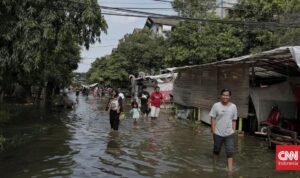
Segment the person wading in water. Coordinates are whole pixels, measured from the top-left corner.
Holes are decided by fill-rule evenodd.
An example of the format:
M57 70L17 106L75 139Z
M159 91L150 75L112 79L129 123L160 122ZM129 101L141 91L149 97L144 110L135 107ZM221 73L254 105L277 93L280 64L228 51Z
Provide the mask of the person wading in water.
M152 93L150 97L151 109L150 113L152 121L153 119L157 119L159 116L160 111L160 107L162 103L163 97L161 91L160 93L160 88L159 86L155 86L155 91L153 92Z
M223 144L225 144L225 147L227 159L228 172L232 172L233 168L233 164L234 144L235 134L237 115L237 109L236 105L230 102L231 95L231 91L226 89L223 89L220 94L221 94L221 101L214 104L209 114L211 118L211 130L213 134L214 145L213 149L214 157L215 164Z
M145 86L142 87L142 91L139 95L139 96L141 103L141 109L140 109L142 113L142 115L148 117L149 112L150 110L149 105L149 101L150 95L148 91L147 92L147 87Z
M122 98L118 96L118 94L114 89L111 94L112 94L112 98L109 101L106 110L109 111L109 115L110 121L111 130L117 131L119 127L120 119L119 120L120 112L121 114L123 108L122 105Z

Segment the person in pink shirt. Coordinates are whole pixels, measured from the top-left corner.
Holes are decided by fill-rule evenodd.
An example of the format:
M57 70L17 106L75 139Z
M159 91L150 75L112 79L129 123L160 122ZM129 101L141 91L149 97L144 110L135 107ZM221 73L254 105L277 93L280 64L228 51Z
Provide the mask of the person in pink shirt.
M151 93L150 100L151 107L151 111L150 116L151 114L151 119L157 119L159 115L160 109L161 103L162 105L163 96L161 92L160 93L160 88L157 86L155 86L155 91Z

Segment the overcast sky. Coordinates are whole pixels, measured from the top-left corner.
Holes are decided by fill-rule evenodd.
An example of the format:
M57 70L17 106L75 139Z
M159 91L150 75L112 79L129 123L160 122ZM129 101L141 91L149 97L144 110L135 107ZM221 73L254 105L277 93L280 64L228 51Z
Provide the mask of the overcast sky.
M100 57L111 54L113 48L117 47L118 42L124 35L128 33L132 33L135 28L143 28L147 19L145 18L129 17L125 17L104 15L106 21L108 26L107 34L102 34L101 36L102 42L92 45L88 51L84 49L81 50L81 55L82 59L76 72L87 72L90 67L92 62L98 57ZM160 2L153 0L98 0L98 3L103 6L116 7L125 7L152 8L171 8L171 4L166 2ZM149 12L164 14L175 14L172 9L162 9L158 10L146 10ZM141 11L147 11L145 10L138 10Z

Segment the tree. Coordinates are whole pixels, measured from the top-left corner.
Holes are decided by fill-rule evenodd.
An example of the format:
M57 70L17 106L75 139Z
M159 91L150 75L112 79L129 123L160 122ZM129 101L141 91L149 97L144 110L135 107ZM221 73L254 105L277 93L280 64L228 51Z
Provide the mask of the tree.
M300 0L288 0L265 1L259 0L240 0L229 12L229 16L223 19L213 16L211 12L214 12L214 8L218 6L201 10L196 9L208 5L199 1L189 0L185 1L181 0L175 0L173 4L174 8L183 16L188 17L193 17L194 19L187 20L179 25L172 32L169 39L168 54L165 58L169 65L177 65L175 66L194 64L199 64L248 54L272 49L280 46L295 45L299 44L300 36L298 13L300 9ZM218 20L222 23L206 22L195 22L195 18L203 19L203 17L209 17L210 20ZM238 23L229 25L229 21ZM298 29L292 27L298 25ZM250 23L243 23L245 22L252 22Z
M106 56L101 58L97 58L95 62L93 63L91 68L88 72L87 75L88 82L94 83L95 82L100 83L106 86L113 86L117 87L126 86L126 82L129 74L128 70L127 72L123 66L124 61L126 64L126 60L118 58L119 57L114 54L112 55Z
M290 1L282 0L271 1L251 0L240 0L239 2L233 9L229 15L229 19L233 20L246 21L256 22L256 24L252 26L240 27L236 27L236 36L241 39L245 46L242 54L246 54L263 51L272 49L277 47L291 45L295 45L299 44L299 38L300 32L299 28L292 28L292 25L296 24L300 22L298 16L300 8L300 0L288 0Z
M7 81L20 84L27 88L33 85L43 86L47 82L50 89L63 84L70 79L71 71L77 68L77 64L80 59L80 44L88 48L90 44L100 41L101 32L106 32L107 26L99 8L96 0L86 0L82 1L78 0L67 1L57 0L52 1L42 0L4 0L0 2L0 19L1 24L0 31L2 32L0 35L0 64L1 72L0 85L2 90L8 85Z
M128 63L124 63L126 70L132 73L137 73L141 71L145 72L150 74L153 71L158 72L160 68L163 68L163 59L165 55L164 44L165 46L165 41L163 37L158 35L147 29L144 29L140 31L136 31L131 34L125 35L123 39L121 40L115 53L118 57L124 57Z
M175 11L178 12L179 16L186 17L191 17L195 18L204 17L209 15L213 13L216 7L216 0L207 0L203 1L197 0L174 0L172 3L172 5Z
M187 18L184 22L181 22L171 33L168 39L168 53L165 59L166 63L170 66L177 66L199 64L220 60L240 55L243 50L244 46L240 39L235 36L235 32L231 25L213 23L209 22L197 21L194 19L201 19L222 20L215 15L215 11L219 4L214 0L201 1L193 0L175 0L172 4L174 9L182 16Z
M243 48L243 43L235 36L233 28L229 25L217 24L202 23L186 21L177 26L174 31L172 31L168 40L168 54L165 59L169 66L177 66L197 64L201 64L215 61L233 57L238 56L242 52Z
M164 68L163 60L166 52L165 47L165 42L164 38L153 33L147 29L137 30L130 34L125 35L120 41L118 47L114 50L110 56L103 57L95 61L92 66L87 75L90 82L101 82L104 84L112 86L126 86L127 84L129 74L135 74L139 72L144 72L150 74L154 71L154 72L158 72L160 68Z

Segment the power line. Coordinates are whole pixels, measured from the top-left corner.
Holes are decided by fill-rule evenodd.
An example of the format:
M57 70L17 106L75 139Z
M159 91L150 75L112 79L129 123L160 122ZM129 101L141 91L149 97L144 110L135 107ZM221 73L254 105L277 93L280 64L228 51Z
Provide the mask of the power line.
M152 0L154 1L161 2L172 3L174 1L162 0Z
M140 11L124 9L122 8L116 8L104 6L101 6L101 8L98 4L98 8L105 9L120 11L127 12L135 13L139 14L152 16L165 17L174 19L189 20L203 22L210 22L235 25L237 24L240 25L259 25L264 28L268 26L266 25L272 25L272 27L276 27L275 26L279 27L283 27L287 25L290 25L287 27L295 28L299 28L300 26L300 24L283 24L276 22L265 22L247 21L241 21L223 20L214 20L206 19L190 18L186 17L172 16L164 14L152 13ZM68 0L70 1L72 0ZM127 14L126 16L128 16Z
M254 7L255 11L251 9L247 8L243 8L233 7L233 9L238 10L251 11L255 12L259 12L263 11L263 9L259 9L255 8ZM68 0L62 1L64 0L59 0L57 1L66 2L70 2L79 4L87 6L91 6L92 5L91 4L80 2L79 2L72 0ZM99 9L104 8L117 8L121 10L121 9L125 10L127 10L120 7L115 7L101 6L98 4L93 4L92 6L93 6ZM229 7L219 6L216 4L216 5L211 8L227 8ZM193 7L197 7L197 5L193 5ZM270 11L272 12L276 12L275 9L274 11ZM234 4L232 3L226 3L229 4ZM137 3L133 3L131 4L135 4ZM235 4L238 5L238 4L239 3ZM157 0L152 0L155 1Z
M98 57L93 58L89 57L81 57L81 59L97 59Z
M78 63L81 65L85 65L90 66L92 65L87 63L81 62Z
M132 17L143 18L147 18L150 17L146 15L142 15L128 14L114 13L101 13L104 15L118 16L127 17Z
M251 9L243 7L242 9L240 6L238 6L242 4L236 3L228 2L224 0L222 1L224 2L215 3L214 5L210 6L211 9L215 8L226 9L239 10L247 12L262 13L264 13L264 9L260 8L255 8L251 7ZM206 1L202 3L201 1L197 1L198 4L193 4L192 7L200 7L204 5L214 4L214 1L210 1L212 2L210 3ZM183 3L181 4L176 4L176 5L173 9L175 10L178 9L179 6L179 8L183 8L186 6ZM278 12L279 11L271 9L273 10L267 10L271 13L269 14L278 14ZM252 6L253 6L253 4L249 3L251 4L247 4L245 5ZM227 6L227 7L223 5L229 5L230 7ZM157 0L153 0L155 1ZM177 8L175 7L177 6Z
M104 38L106 39L101 39L101 41L119 41L121 39L115 38L116 39L110 38L111 39L108 38Z
M168 8L154 7L112 7L115 8L119 8L133 10L174 10L174 8Z
M98 5L94 4L93 5L85 3L70 0L66 0L62 1L63 0L59 0L57 1L63 2L67 2L74 3L82 5L89 6L99 9L99 10L104 9L109 10L113 10L119 12L127 12L127 14L113 13L103 13L101 14L111 15L124 16L137 17L141 17L146 18L150 16L157 18L163 18L181 20L185 20L201 22L210 23L228 24L232 25L247 26L259 28L265 28L269 27L276 28L300 28L300 24L298 23L289 23L269 22L248 21L244 21L238 20L240 21L230 20L224 20L200 18L192 18L169 15L156 13L152 13L134 10L130 10L126 9L118 8L103 6L101 7L97 4ZM65 10L67 11L69 9L59 9L61 10ZM50 7L45 7L48 8Z
M300 24L290 23L283 23L273 22L269 22L243 21L222 20L212 19L203 19L193 18L189 18L174 16L151 16L155 18L156 18L180 20L184 20L200 22L213 23L225 24L241 26L250 26L258 28L265 28L269 27L280 28L300 28ZM150 16L146 15L127 14L115 13L103 13L101 14L108 15L117 16L130 17L134 17L147 18Z
M117 45L118 44L114 45L104 45L94 46L90 46L90 48L99 48L112 47Z
M123 5L121 4L130 5L168 5L165 3L154 2L150 3L152 2L146 3L148 2L137 3L139 2L133 3L127 3L119 2L121 3L117 2L113 2L103 1L104 2L100 1L100 5L101 3L114 4L118 4Z
M249 11L258 12L262 12L263 10L264 9L259 9L255 8L251 9L247 8L241 8L234 6L233 5L232 9L238 10ZM79 2L72 0L68 0L62 1L64 0L59 0L57 1L66 2L70 2L84 5L89 6L91 6L91 4L80 2ZM219 4L216 4L210 8L229 8L231 7L225 7ZM97 8L104 7L106 7L98 4L96 5L92 5ZM235 5L239 5L238 3L234 3L226 2L226 4ZM127 4L146 4L144 3L124 3ZM159 1L157 2L165 1L167 0L152 0L155 1ZM193 7L197 7L199 5L200 7L200 4L196 5L193 5ZM271 10L271 12L278 12L275 10ZM184 7L183 3L181 7ZM207 0L205 3L208 4ZM119 3L114 3L117 4L121 4ZM152 4L154 3L150 3L148 4ZM247 5L251 5L253 4L249 4ZM173 1L168 1L171 2ZM197 2L200 3L202 2ZM203 2L202 5L204 4ZM120 6L119 8L121 8Z
M124 12L128 12L133 13L146 15L159 16L167 16L169 15L163 14L161 14L148 12L133 10L121 8L110 7L104 6L99 7L102 9L112 10Z

